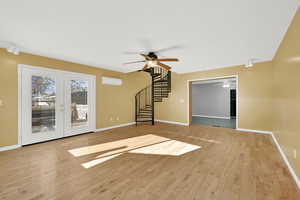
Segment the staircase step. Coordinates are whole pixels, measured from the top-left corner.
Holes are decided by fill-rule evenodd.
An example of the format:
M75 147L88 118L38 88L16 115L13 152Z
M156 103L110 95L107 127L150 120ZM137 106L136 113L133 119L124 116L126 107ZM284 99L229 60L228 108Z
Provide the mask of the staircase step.
M139 112L147 113L151 113L153 111L151 110L139 110Z
M158 89L160 90L156 89L158 90L154 90L154 93L168 93L171 92L167 89Z
M137 115L146 116L151 116L152 114L152 112L146 113L138 112Z
M168 96L156 96L153 98L168 98Z
M139 112L147 113L151 113L153 111L151 110L141 110L140 108Z
M152 115L147 116L143 115L137 115L137 118L144 118L144 119L146 118L149 119L147 118L151 119L152 117Z
M154 88L169 88L169 86L163 86L159 85L159 86L154 85Z
M143 108L140 109L151 109L153 107L151 105L147 105Z
M170 88L169 85L154 85L154 89L162 89L167 88L165 89Z
M168 95L170 93L168 92L154 92L154 95Z
M145 114L149 113L152 113L152 110L139 110L139 113L147 113Z
M168 96L170 94L168 93L154 93L154 97L159 96Z
M151 106L146 106L144 107L140 109L151 109L153 107Z
M137 116L151 117L152 115L152 113L146 114L142 114L138 113Z
M154 90L154 92L162 92L169 93L169 89L158 89Z
M140 118L142 119L137 119L137 122L152 122L152 117L151 119L149 118L150 119L146 118Z
M149 107L145 108L140 108L140 110L147 110L145 111L149 110L152 110L152 107Z
M159 76L161 76L161 74L159 73L154 73L153 75L155 78Z
M162 79L163 80L159 79L155 81L154 84L157 83L168 83L168 80Z
M154 88L167 88L165 87L169 88L169 85L154 85Z
M138 117L152 117L152 114L144 115L146 114L137 114Z
M154 90L154 93L169 93L169 90L167 89L160 90L162 89L158 90Z
M159 95L164 96L168 95L170 93L166 92L155 92L154 95L155 96Z

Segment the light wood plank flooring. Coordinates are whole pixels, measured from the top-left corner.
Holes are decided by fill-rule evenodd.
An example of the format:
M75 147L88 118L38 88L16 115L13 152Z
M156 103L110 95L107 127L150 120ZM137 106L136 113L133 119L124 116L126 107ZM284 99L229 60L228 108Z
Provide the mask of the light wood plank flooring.
M239 132L231 129L199 126L195 125L187 127L165 124L158 124L154 126L148 125L130 126L97 133L87 134L28 146L15 150L0 152L0 199L34 200L45 199L82 199L87 200L91 199L104 200L108 199L135 200L175 200L238 200L295 200L300 199L300 194L286 166L272 141L270 136L261 134Z

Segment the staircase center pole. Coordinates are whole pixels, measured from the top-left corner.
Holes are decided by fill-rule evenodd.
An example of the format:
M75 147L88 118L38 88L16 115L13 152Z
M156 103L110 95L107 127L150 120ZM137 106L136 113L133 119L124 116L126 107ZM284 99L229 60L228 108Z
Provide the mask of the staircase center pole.
M152 125L154 125L154 68L151 69L151 73L152 81L151 88L152 92L151 90L152 96L151 94L151 99L152 103L151 101L152 105Z

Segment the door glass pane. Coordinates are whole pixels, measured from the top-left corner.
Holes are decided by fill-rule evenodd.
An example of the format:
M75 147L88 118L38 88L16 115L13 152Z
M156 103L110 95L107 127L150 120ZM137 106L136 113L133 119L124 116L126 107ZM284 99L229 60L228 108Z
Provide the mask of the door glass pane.
M52 79L48 77L36 76L32 76L31 82L32 86L32 133L44 132L53 131L55 130L56 123L55 122L55 110L56 94L56 90L55 81Z
M88 102L87 98L88 86L88 81L78 80L71 80L71 117L72 127L86 125L88 121Z

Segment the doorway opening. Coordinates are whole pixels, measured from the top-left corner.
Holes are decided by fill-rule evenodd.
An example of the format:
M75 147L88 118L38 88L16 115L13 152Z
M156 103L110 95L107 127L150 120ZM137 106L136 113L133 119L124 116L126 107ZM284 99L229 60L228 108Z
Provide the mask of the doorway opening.
M238 122L238 106L237 102L238 96L238 91L237 84L238 80L237 76L232 76L230 77L225 77L205 79L192 80L188 81L189 113L189 124L219 127L236 129Z

